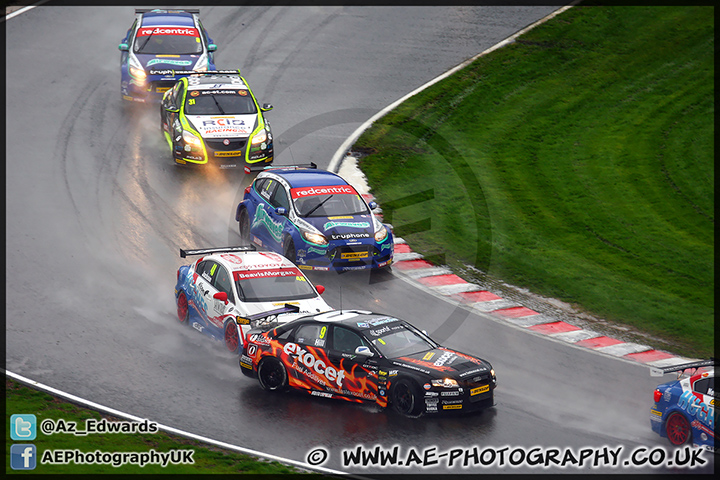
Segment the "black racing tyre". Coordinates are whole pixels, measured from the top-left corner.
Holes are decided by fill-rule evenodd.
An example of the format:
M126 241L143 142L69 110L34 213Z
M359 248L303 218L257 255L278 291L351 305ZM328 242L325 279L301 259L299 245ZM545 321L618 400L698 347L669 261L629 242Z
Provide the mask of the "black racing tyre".
M677 412L673 412L666 420L665 427L667 437L671 444L675 446L680 446L690 442L691 436L691 425L685 416L681 413Z
M258 366L258 379L262 388L268 391L278 392L283 391L287 388L288 380L286 369L279 360L273 357L268 357L263 359Z
M239 234L241 238L242 244L246 245L250 244L250 229L249 216L247 210L244 208L242 208L239 215L238 224Z
M188 303L187 298L184 291L181 291L177 298L177 311L178 319L181 324L186 325L189 323L189 307Z
M238 354L242 346L242 342L240 338L239 328L236 323L232 320L226 322L224 332L224 336L225 344L227 348L231 353Z
M422 396L419 389L415 383L407 379L400 379L392 389L391 397L393 408L399 413L406 416L416 416L420 415L422 408Z
M286 237L284 244L283 255L287 258L293 263L296 263L296 251L294 245L294 243L290 237Z

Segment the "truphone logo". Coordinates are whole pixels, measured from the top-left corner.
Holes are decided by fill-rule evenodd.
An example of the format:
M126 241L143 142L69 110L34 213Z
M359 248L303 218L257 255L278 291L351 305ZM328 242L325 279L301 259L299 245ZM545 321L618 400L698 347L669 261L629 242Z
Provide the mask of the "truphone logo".
M32 470L36 468L36 449L35 445L29 444L12 444L10 452L11 464L11 468L15 470Z
M28 441L36 439L37 432L36 427L37 427L36 416L33 414L16 414L11 416L11 439L14 440Z

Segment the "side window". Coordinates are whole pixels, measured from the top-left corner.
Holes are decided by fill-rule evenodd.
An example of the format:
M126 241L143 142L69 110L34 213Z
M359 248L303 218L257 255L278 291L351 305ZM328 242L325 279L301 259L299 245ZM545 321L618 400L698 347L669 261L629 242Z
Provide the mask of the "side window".
M333 331L333 349L345 353L354 353L358 346L368 346L361 336L351 330L338 326L334 326Z
M219 267L217 263L211 260L208 260L200 263L204 264L204 265L202 270L198 270L198 274L205 280L212 283L215 275Z
M326 325L314 324L306 324L298 327L295 333L295 342L299 344L308 345L323 348L326 346L327 332L328 329Z
M275 188L278 184L272 179L268 178L264 178L256 182L256 189L261 197L269 203Z
M172 103L174 108L179 108L181 105L182 95L183 89L184 91L184 86L182 82L177 82L175 86L173 87L173 91L171 95Z
M282 185L278 184L272 197L270 201L273 206L277 208L284 208L287 210L289 209L290 205L286 190Z
M714 384L714 377L707 377L697 380L693 385L693 390L698 393L709 395L715 397Z
M205 268L208 263L207 261L200 261L197 265L195 269L195 273L201 276L202 276L203 273Z
M213 284L216 289L221 292L225 292L228 296L228 300L235 303L232 288L232 284L230 276L226 268L220 265L216 264L216 272L214 276Z

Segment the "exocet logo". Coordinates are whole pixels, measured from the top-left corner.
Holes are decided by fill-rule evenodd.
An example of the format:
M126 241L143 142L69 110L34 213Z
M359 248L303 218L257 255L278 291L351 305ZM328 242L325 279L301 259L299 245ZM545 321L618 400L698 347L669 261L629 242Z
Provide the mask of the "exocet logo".
M299 363L321 375L322 375L331 382L335 382L338 387L342 387L342 381L345 375L344 370L338 370L331 366L326 365L324 361L315 357L312 353L293 343L287 343L282 350L288 355L297 355L297 359Z
M456 357L455 353L449 352L444 352L434 363L435 366L442 366L446 363L452 363Z

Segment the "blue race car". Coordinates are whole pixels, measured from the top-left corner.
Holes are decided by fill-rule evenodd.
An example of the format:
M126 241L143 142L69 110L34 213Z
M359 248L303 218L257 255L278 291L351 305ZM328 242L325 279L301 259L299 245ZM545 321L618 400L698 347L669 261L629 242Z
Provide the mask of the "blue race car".
M651 375L658 376L673 372L678 372L678 380L659 385L654 392L654 404L650 412L651 428L662 437L666 437L673 446L679 446L690 443L696 446L715 452L714 431L716 420L715 400L717 396L714 387L714 368L718 360L713 359L662 368L651 368Z
M332 270L341 271L387 267L393 262L394 242L390 227L380 222L371 210L378 206L373 202L367 203L357 191L341 177L328 171L317 170L315 164L309 164L309 168L291 167L267 169L258 174L254 182L245 190L244 199L237 207L236 215L242 240L282 254L301 268L307 270Z
M164 93L176 83L177 79L173 72L179 70L193 70L198 71L215 70L213 55L217 48L199 20L199 10L185 10L135 9L135 22L120 43L118 47L121 52L121 95L124 100L140 102L160 102Z

